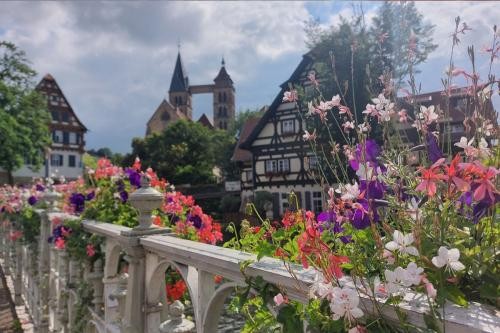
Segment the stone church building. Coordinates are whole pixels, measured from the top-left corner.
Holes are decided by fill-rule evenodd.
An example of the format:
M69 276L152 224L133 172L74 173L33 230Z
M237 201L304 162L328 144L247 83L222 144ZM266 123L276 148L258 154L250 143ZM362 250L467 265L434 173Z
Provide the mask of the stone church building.
M168 93L168 101L164 98L152 116L147 123L146 136L155 133L160 133L169 125L179 120L192 120L192 94L213 94L213 125L207 117L204 113L198 121L208 127L226 130L231 122L235 117L235 91L232 79L226 71L224 59L222 59L220 71L215 78L213 84L195 85L190 85L186 71L182 63L181 55L179 51L177 58Z

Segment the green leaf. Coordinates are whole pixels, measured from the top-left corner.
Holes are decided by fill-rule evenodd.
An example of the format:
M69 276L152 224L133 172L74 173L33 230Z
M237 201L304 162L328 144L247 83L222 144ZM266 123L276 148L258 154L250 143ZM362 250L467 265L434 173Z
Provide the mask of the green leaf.
M464 307L468 306L468 301L467 303L466 297L462 292L457 286L447 286L446 289L446 298L456 304Z

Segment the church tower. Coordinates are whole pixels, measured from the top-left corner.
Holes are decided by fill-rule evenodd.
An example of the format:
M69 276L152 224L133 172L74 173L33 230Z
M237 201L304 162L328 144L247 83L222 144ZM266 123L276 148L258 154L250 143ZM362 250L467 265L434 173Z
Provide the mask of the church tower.
M185 114L188 119L192 119L192 96L189 87L189 83L187 75L182 63L181 56L179 51L174 70L169 91L169 101L172 106L177 107Z
M214 127L220 129L227 130L231 121L235 120L235 91L232 79L230 77L225 68L225 61L222 59L220 71L214 80L213 97L213 113Z

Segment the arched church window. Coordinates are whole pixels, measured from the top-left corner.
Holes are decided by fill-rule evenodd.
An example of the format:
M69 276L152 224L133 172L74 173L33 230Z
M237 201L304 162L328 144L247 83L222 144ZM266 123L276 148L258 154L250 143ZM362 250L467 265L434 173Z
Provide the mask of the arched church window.
M219 102L222 102L222 95L220 91L218 94L218 98Z
M219 123L219 128L223 129L221 128L223 128L223 123L221 120Z
M223 94L223 101L226 102L227 102L227 96L225 91Z
M226 117L227 117L227 108L225 107L223 107L223 116Z
M221 106L219 106L218 113L219 117L222 117L223 115L223 107Z

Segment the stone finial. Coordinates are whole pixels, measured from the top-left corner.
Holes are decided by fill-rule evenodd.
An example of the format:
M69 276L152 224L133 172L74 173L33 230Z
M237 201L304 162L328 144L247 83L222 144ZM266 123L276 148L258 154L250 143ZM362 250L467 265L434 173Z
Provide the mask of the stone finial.
M169 312L171 319L164 322L160 325L159 329L161 333L189 333L194 332L195 327L194 323L184 318L184 306L178 299L171 304L169 308Z
M43 195L41 199L42 201L47 203L49 210L55 210L55 205L57 201L61 198L61 194L57 192L54 190L52 185L49 185L46 192Z
M145 175L141 175L141 187L134 192L130 195L129 200L131 204L134 208L138 210L139 214L139 226L135 227L134 230L145 230L156 227L152 223L151 216L153 210L160 208L163 201L163 195L158 191L150 186L150 182L148 177Z

